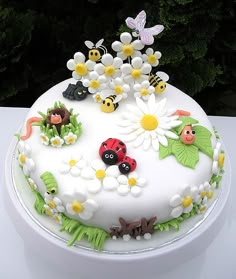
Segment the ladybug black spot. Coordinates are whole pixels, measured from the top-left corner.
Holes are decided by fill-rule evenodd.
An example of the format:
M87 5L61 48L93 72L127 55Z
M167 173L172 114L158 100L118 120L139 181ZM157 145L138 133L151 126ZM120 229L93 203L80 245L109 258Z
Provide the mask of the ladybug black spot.
M123 147L122 151L125 155L126 153L126 149L124 148Z
M119 151L121 149L118 147L116 147L116 150Z
M121 141L118 143L123 146L126 145Z

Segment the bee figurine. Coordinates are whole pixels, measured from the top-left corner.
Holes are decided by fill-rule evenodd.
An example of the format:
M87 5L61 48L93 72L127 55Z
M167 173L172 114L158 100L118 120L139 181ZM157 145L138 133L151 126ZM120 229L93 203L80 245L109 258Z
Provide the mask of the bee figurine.
M100 39L95 45L93 42L87 40L86 42L85 40L85 45L90 49L88 53L88 59L92 61L96 62L101 60L101 56L106 53L107 53L107 51L106 47L102 45L104 39ZM101 55L101 51L103 52Z
M100 106L102 111L108 113L110 113L116 110L119 105L118 103L122 98L122 96L112 95L109 96L104 99L103 100Z
M151 85L155 88L155 92L156 94L160 94L164 92L166 88L166 83L169 79L169 77L166 73L158 71L156 74L150 73L149 78L150 85Z

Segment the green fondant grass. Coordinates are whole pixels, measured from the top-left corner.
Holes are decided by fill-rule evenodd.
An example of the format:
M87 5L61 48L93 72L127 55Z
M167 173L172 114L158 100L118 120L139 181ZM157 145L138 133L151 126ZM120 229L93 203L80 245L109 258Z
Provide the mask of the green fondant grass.
M41 215L45 214L45 210L44 206L45 202L43 198L39 192L35 191L33 191L35 198L35 200L34 207L38 214L39 213Z

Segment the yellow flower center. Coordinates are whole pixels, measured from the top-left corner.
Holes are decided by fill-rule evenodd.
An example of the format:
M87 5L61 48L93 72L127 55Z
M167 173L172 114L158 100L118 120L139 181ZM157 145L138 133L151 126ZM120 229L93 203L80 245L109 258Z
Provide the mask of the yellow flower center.
M202 191L201 193L201 197L204 198L206 195L207 194L206 191Z
M200 213L204 212L206 210L206 206L201 206L199 209Z
M148 130L149 131L154 130L156 129L158 125L158 121L156 117L154 115L148 114L146 114L142 117L141 122L141 126L142 126L144 130Z
M52 216L53 215L50 209L47 208L45 211L48 216Z
M121 94L123 91L123 89L121 85L116 85L114 88L115 93L117 94Z
M148 94L148 90L146 88L142 88L140 91L140 94L143 96L147 96Z
M59 216L57 214L56 216L55 214L54 219L57 223L61 223L59 222L61 221Z
M128 179L128 185L131 187L135 185L136 185L137 181L135 178L132 177Z
M43 142L47 142L47 140L48 140L46 136L42 135L41 134L41 139Z
M189 207L192 203L192 198L193 197L187 196L183 199L182 204L182 206L185 208Z
M225 159L224 153L220 153L219 155L218 162L219 167L222 168L224 165L224 157Z
M141 71L138 69L133 69L131 75L134 79L136 79L140 77L141 75Z
M122 49L123 53L127 56L132 56L134 52L134 48L133 45L129 44L125 45L123 45Z
M103 179L106 175L105 171L106 170L100 169L96 171L95 175L97 179Z
M209 191L207 194L208 199L211 199L212 198L214 193L212 192L214 191Z
M97 80L91 80L90 84L90 88L91 86L92 88L96 89L100 86L100 82Z
M33 182L29 181L29 185L32 190L36 189L35 188L35 184Z
M85 76L86 75L88 71L86 65L82 63L78 63L80 64L77 64L75 68L75 72L81 76Z
M70 137L66 139L68 140L66 142L69 144L71 144L75 142L75 138L74 137Z
M102 100L100 95L96 95L95 98L96 102L100 102Z
M25 154L21 153L23 154L20 154L19 160L21 164L25 164L26 162L26 158Z
M73 201L72 205L71 206L72 210L76 213L80 213L83 212L84 208L82 204L81 203L77 201Z
M54 208L56 208L56 203L52 200L51 200L48 202L48 206L53 209Z
M115 73L115 69L114 66L109 65L111 66L106 66L105 69L105 75L111 76Z
M157 61L157 59L155 55L153 54L151 55L149 55L147 59L148 63L153 64Z
M54 139L52 142L53 145L58 146L60 145L60 140L58 139Z
M76 165L77 161L73 159L72 158L69 162L69 166L72 167Z

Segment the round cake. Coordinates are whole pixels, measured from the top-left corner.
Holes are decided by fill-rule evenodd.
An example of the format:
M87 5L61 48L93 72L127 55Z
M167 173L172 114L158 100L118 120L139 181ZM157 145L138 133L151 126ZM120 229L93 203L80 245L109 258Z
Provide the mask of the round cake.
M190 97L173 86L167 83L167 74L153 70L158 66L161 53L152 49L153 37L163 30L163 26L157 25L151 28L144 28L146 15L143 10L136 18L127 18L126 23L133 33L124 32L120 36L120 41L115 41L112 45L113 55L108 53L101 40L94 44L89 41L84 42L88 48L88 60L82 52L78 52L67 63L68 69L72 71L73 78L64 81L51 88L38 99L31 108L18 136L17 159L25 177L35 197L34 207L39 214L46 215L59 224L60 229L72 235L69 246L85 237L94 249L102 250L105 241L115 241L120 238L126 242L132 239L136 241L147 242L160 231L178 230L186 219L192 218L194 226L204 215L208 208L216 198L223 172L224 158L219 136L212 126L202 108Z

